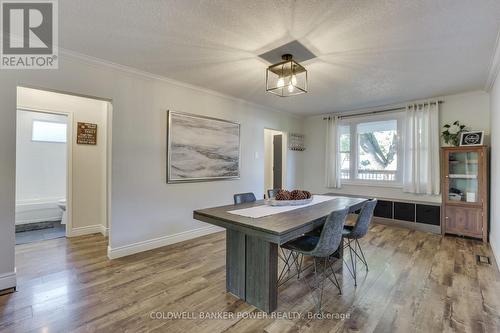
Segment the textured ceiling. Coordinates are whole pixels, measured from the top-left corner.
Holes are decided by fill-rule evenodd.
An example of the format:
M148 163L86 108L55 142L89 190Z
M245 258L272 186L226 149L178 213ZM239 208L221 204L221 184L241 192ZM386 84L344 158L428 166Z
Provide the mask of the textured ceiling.
M63 48L210 89L256 103L299 114L315 114L381 105L483 88L486 81L500 24L500 0L439 0L361 1L307 0L297 1L275 0L220 0L216 1L172 0L65 0L59 2L60 20L60 43ZM309 71L309 93L289 98L280 98L265 92L265 70L268 65L259 55L295 39L299 40L318 57L303 63Z

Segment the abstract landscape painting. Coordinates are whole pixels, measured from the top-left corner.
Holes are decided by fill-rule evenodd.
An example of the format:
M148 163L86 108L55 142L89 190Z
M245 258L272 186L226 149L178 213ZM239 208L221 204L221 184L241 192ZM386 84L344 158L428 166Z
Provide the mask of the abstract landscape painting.
M223 120L169 111L168 116L168 138L167 179L169 183L214 180L232 178L239 178L240 174L240 124Z

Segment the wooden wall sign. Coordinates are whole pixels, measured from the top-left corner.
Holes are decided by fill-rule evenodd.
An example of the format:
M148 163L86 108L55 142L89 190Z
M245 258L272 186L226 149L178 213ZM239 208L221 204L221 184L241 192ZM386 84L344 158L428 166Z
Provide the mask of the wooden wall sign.
M87 123L78 122L77 127L77 144L94 145L98 144L97 143L97 124Z

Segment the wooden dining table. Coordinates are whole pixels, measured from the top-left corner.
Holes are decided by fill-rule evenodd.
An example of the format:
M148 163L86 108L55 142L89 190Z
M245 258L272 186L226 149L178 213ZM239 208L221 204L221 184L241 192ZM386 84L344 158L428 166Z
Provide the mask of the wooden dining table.
M270 313L277 309L278 289L277 281L278 271L278 247L283 244L319 227L323 224L327 215L334 211L341 210L348 207L351 213L359 210L367 199L363 198L341 197L331 194L324 194L334 196L334 199L313 205L299 208L286 212L255 218L241 216L228 212L234 210L265 205L264 200L248 203L195 210L193 214L194 219L225 228L226 232L226 290L230 293L261 310Z

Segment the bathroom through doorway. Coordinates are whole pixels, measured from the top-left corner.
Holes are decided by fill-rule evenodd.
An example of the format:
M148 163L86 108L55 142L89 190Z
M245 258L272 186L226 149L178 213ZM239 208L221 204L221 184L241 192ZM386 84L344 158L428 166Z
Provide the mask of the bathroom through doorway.
M110 101L76 95L24 87L17 88L16 186L16 245L64 237L72 237L98 233L108 236L108 211L110 159L110 140L108 136L112 110Z
M18 108L17 113L16 142L16 244L23 244L62 237L66 236L67 213L66 208L68 169L69 163L68 144L71 140L70 114L44 111L44 112Z

